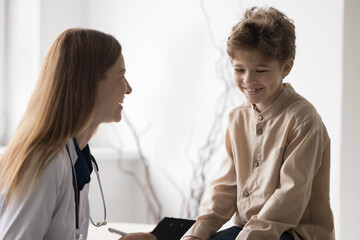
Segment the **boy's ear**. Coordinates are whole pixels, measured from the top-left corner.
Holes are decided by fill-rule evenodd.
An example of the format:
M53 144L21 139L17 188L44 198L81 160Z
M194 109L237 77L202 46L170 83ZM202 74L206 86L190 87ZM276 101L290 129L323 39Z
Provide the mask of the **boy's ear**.
M289 59L283 64L282 71L282 78L285 78L290 72L292 68L294 63L294 59L291 58Z

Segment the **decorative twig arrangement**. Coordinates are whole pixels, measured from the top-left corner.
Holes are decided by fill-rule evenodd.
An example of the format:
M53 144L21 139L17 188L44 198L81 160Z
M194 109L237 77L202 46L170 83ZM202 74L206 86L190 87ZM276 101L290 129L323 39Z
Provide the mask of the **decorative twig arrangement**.
M192 219L196 217L200 214L200 206L204 193L206 187L209 169L211 165L214 155L224 143L224 132L222 128L223 121L227 116L227 111L230 104L233 100L232 98L234 89L231 72L229 66L229 58L226 52L225 46L222 47L217 44L212 29L210 18L204 5L204 0L200 0L202 13L205 18L208 30L213 46L219 53L219 57L214 63L217 77L224 85L224 91L219 95L215 109L215 114L212 125L203 145L198 151L197 156L197 161L192 160L187 156L192 165L192 176L190 182L189 194L187 194L165 170L161 169L167 179L179 193L182 199L180 216ZM124 120L129 127L135 140L139 157L145 171L145 183L142 183L137 173L123 168L121 164L118 164L124 173L130 175L141 189L144 195L148 211L154 222L160 221L162 217L162 206L156 194L150 177L149 162L143 152L140 141L140 136L132 124L123 112L123 116Z
M232 94L231 93L233 89L233 83L229 66L229 58L226 52L225 45L222 47L217 44L215 38L211 25L211 21L204 4L204 0L200 0L201 8L206 21L208 30L213 47L219 52L219 57L215 62L215 66L217 77L224 85L224 89L218 98L215 114L212 125L203 145L198 152L198 161L193 164L193 170L189 195L186 199L182 207L182 211L185 218L196 218L200 213L200 206L204 193L206 187L209 169L215 152L217 152L224 142L224 138L225 134L222 128L223 119L227 117L227 111Z
M118 165L121 171L126 174L131 176L142 191L145 201L148 212L150 217L151 217L150 222L158 223L162 218L162 207L160 202L154 190L154 187L151 180L149 167L149 163L148 159L144 155L140 141L140 135L135 128L124 112L123 111L122 116L123 119L130 129L133 136L135 140L139 159L144 169L145 178L144 182L141 181L139 176L138 172L133 171L125 169L122 165L120 160Z

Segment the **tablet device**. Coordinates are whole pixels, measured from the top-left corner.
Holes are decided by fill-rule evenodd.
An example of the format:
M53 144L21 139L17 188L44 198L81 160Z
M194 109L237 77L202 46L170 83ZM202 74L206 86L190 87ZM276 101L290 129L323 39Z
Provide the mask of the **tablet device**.
M195 220L176 218L164 217L159 223L152 232L157 238L157 240L180 240L181 238L186 232L195 222Z

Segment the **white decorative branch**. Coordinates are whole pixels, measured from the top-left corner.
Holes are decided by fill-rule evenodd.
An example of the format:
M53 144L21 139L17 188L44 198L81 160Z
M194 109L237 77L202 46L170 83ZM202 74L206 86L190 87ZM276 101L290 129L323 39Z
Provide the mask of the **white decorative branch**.
M227 117L227 110L232 99L231 99L233 87L232 83L233 83L229 66L229 58L226 52L225 45L223 48L217 44L215 38L212 28L210 18L205 7L205 3L204 0L200 0L201 9L206 21L209 34L213 46L219 53L219 57L215 62L215 66L217 78L224 84L224 90L218 98L218 105L216 106L213 122L204 144L198 151L198 159L193 168L189 195L182 207L182 212L185 218L196 218L200 213L200 206L206 187L208 175L206 174L209 170L214 155L224 143L224 138L225 134L222 128L223 119Z
M123 119L130 129L135 141L137 149L139 159L141 163L144 168L145 176L145 180L141 182L138 172L132 171L124 168L121 161L118 162L119 167L122 172L132 177L135 181L138 186L143 192L145 201L148 212L151 218L150 222L158 223L162 218L162 207L160 202L154 190L150 175L149 162L145 156L143 152L142 147L140 141L140 135L129 119L127 117L123 110L122 115ZM118 148L114 147L115 150L120 151ZM121 137L117 135L118 139Z

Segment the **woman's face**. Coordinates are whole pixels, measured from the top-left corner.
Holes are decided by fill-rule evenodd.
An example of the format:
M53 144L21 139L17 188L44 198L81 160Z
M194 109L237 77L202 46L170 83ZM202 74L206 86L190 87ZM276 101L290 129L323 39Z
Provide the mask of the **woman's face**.
M98 88L96 93L95 108L95 114L94 119L97 124L108 122L119 122L121 119L122 104L125 96L125 94L129 94L133 91L125 77L125 72L126 72L124 60L122 53L118 58L111 68L105 72L105 78L99 81Z

